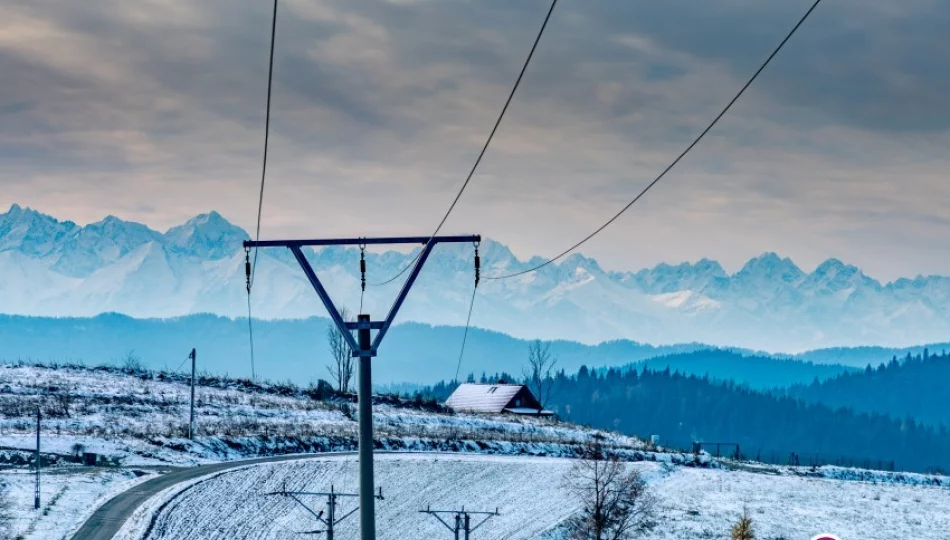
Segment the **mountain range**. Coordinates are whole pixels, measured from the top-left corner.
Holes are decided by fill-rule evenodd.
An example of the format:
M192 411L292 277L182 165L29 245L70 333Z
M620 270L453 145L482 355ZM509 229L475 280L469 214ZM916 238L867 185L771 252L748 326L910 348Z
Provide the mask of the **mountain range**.
M944 340L950 335L950 277L920 276L882 283L865 275L859 268L830 258L810 273L772 252L748 261L738 272L728 274L717 261L709 260L623 272L603 270L596 260L575 253L538 271L507 280L483 280L476 295L472 325L524 338L563 339L592 343L622 338L656 344L697 342L759 350L795 352L823 347L877 345L893 347ZM242 243L249 235L214 211L163 232L111 216L83 227L15 204L0 219L0 313L40 316L91 316L111 311L135 317L172 317L202 312L235 317L248 315ZM473 245L440 245L427 262L398 319L440 325L464 325L473 286ZM291 319L325 315L325 310L289 252L282 249L262 249L259 253L251 302L255 319ZM334 299L354 312L361 303L358 248L329 247L306 252ZM503 243L486 239L480 247L483 277L521 270L543 259L519 260ZM369 284L385 280L411 263L416 252L366 252ZM363 310L378 317L387 310L402 283L398 280L381 287L370 286L362 299Z

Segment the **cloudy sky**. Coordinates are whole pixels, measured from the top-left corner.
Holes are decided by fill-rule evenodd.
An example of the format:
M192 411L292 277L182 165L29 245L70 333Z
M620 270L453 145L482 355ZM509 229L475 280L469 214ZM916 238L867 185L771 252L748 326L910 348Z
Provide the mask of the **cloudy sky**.
M637 268L659 262L717 258L729 269L768 249L791 257L807 270L831 255L856 264L876 278L950 272L950 100L950 4L943 0L826 0L739 104L688 158L614 226L582 249L610 268ZM250 230L255 220L262 148L271 6L270 0L0 0L0 212L14 202L84 224L112 214L163 229L211 208ZM547 0L280 0L269 170L263 220L263 237L399 234L428 234L434 228L471 166L517 74L548 6ZM553 255L603 222L648 183L712 118L810 5L811 0L669 0L663 1L561 0L525 80L483 164L444 232L478 232L505 242L520 256Z

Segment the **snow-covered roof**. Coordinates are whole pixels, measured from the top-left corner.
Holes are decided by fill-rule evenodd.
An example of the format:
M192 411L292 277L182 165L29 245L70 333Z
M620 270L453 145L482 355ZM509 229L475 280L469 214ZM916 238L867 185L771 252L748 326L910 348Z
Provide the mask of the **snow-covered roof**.
M502 413L520 392L524 390L530 395L524 385L500 384L484 384L462 383L445 402L446 406L459 411L489 413Z

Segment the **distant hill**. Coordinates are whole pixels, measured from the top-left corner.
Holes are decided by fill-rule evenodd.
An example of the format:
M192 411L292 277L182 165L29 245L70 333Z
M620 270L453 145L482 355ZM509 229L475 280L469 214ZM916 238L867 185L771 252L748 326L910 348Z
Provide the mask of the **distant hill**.
M91 365L119 362L130 349L149 367L175 369L193 346L199 350L199 367L212 373L250 376L250 363L247 320L203 314L167 319L136 319L112 313L88 318L55 318L0 315L0 360L32 359L45 362L79 360ZM738 349L717 349L701 343L655 346L622 339L591 345L562 340L552 342L551 351L558 359L558 368L572 374L584 365L599 368L623 366L675 371L743 384L759 389L811 383L815 379L824 380L855 369L842 365L803 361L797 358L819 358L827 362L839 357L852 365L876 365L889 359L878 348L844 349L814 351L795 357L775 356ZM461 327L405 323L395 325L384 343L374 367L374 379L378 384L411 383L405 389L455 377L463 331ZM272 380L290 380L303 384L327 376L326 319L316 317L297 320L254 320L257 374ZM484 329L471 328L459 375L505 372L520 376L527 352L528 341Z
M133 350L147 367L174 369L180 365L192 347L198 348L198 368L214 373L246 377L251 373L247 319L232 319L208 314L166 319L135 319L115 313L88 318L49 318L0 315L0 360L30 359L46 362L82 361L88 365L121 363L128 351ZM395 325L386 339L374 364L374 382L381 384L406 382L426 384L455 376L463 328L405 323ZM254 325L257 376L277 381L289 380L302 384L328 377L325 366L329 359L325 338L329 320L316 317L299 320L255 320ZM551 345L561 367L575 372L582 365L620 365L655 356L701 349L705 345L691 344L658 347L627 341L615 341L592 346L559 340ZM460 373L506 370L519 373L527 353L528 342L496 332L473 328L469 334Z
M792 385L810 384L814 379L823 380L857 369L835 364L816 364L811 362L735 352L730 350L706 349L697 351L665 355L636 362L628 367L641 370L645 368L655 371L662 371L667 368L674 372L702 377L706 376L715 381L731 381L739 385L747 385L752 388L763 389Z
M907 347L894 348L875 346L843 347L825 348L788 356L790 358L822 364L840 364L854 367L863 368L869 364L875 366L888 361L893 357L903 358L908 355L915 356L921 355L926 350L938 353L945 350L950 351L950 343L940 342Z
M943 351L933 354L925 348L918 356L907 354L900 360L895 356L889 362L873 367L869 365L863 370L842 374L829 380L812 384L792 386L783 394L814 403L822 403L834 407L844 407L863 412L888 414L896 418L910 417L933 426L950 428L950 353Z

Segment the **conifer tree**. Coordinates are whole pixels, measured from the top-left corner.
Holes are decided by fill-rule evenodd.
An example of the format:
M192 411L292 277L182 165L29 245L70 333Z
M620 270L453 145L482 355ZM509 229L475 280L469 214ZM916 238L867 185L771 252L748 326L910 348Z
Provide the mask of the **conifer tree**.
M744 510L743 514L738 522L731 528L731 536L732 540L755 540L755 537L752 520L747 511Z

